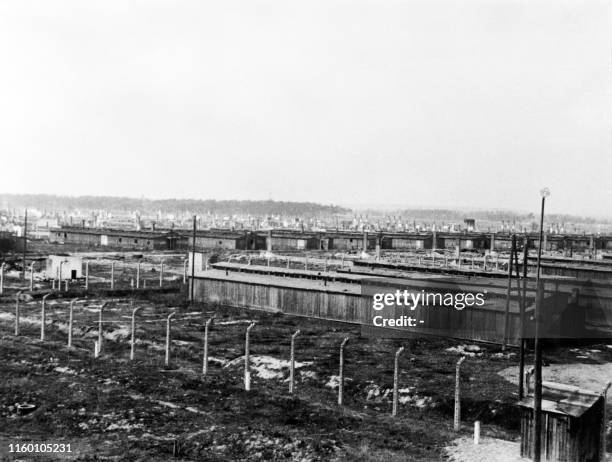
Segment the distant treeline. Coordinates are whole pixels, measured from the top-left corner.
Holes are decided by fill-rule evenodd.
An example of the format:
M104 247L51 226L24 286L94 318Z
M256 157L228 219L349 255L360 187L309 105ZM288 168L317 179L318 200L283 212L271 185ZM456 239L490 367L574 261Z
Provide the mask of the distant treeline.
M248 214L260 216L274 215L297 216L315 216L351 213L350 209L332 205L325 205L309 202L291 202L267 200L235 200L165 199L157 200L107 196L64 196L56 195L0 194L0 208L7 207L11 209L35 208L39 210L56 211L87 210L134 211L153 213L159 211L166 213L194 212L200 214L210 213L227 215L234 214Z
M388 216L407 217L417 221L434 222L460 223L467 218L474 218L476 222L481 221L500 223L503 222L512 223L539 222L539 215L532 213L521 213L505 210L475 210L471 211L467 210L435 209L404 209L393 212L389 212L384 215ZM594 224L611 223L610 219L589 217L564 214L546 214L546 223L571 223ZM370 210L365 213L376 215L381 213L374 210Z

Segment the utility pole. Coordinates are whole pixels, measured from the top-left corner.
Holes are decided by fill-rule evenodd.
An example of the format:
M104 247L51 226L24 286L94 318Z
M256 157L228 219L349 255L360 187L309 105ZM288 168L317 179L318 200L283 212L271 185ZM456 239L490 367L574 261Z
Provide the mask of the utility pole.
M193 305L194 302L194 287L195 265L195 259L196 241L196 237L197 219L195 214L193 217L193 229L192 248L191 275L190 296L190 300Z
M25 280L26 264L27 241L27 209L25 209L25 219L24 223L23 240L23 252L22 271L22 279Z
M542 416L541 408L542 406L542 343L540 337L540 322L543 294L540 285L541 258L543 242L543 226L545 203L545 199L551 194L547 187L540 191L542 199L541 202L541 208L539 238L536 277L536 293L535 316L535 377L534 400L534 462L540 462L541 458L541 438Z

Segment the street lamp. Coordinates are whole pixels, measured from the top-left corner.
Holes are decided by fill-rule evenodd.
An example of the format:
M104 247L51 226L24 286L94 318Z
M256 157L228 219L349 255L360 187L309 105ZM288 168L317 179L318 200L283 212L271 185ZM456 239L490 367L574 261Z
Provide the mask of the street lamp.
M534 399L534 462L540 462L541 456L541 435L542 417L541 413L542 403L542 346L540 336L540 324L541 308L543 292L540 287L541 258L543 239L543 227L545 204L546 198L550 196L550 189L544 188L540 191L541 199L541 208L539 238L536 274L535 324L534 348L535 350L535 376Z

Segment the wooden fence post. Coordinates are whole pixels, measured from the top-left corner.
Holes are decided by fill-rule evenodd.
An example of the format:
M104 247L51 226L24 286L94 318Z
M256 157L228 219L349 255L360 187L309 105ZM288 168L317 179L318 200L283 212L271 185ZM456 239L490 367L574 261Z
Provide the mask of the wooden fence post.
M211 325L213 318L209 318L206 322L205 324L204 345L203 356L203 360L202 375L206 377L208 370L208 341L210 325Z
M133 309L131 319L131 333L130 354L130 360L134 360L135 340L135 318L137 311L142 307L138 307Z
M16 295L15 316L14 333L15 337L20 335L20 301L19 299L22 293L22 291L18 291Z
M69 309L69 313L68 334L68 341L67 345L69 349L70 348L72 347L72 336L73 320L73 316L74 304L76 303L77 299L77 298L70 300Z
M43 341L45 340L45 334L46 314L45 307L47 297L48 297L52 294L46 294L42 297L41 316L41 325L40 340Z
M30 281L29 290L32 291L33 291L34 279L34 263L31 263L30 266Z
M245 341L245 360L244 381L245 391L250 391L251 380L250 371L250 331L255 325L254 321L248 326L246 330Z
M339 378L338 401L338 405L341 406L343 405L343 399L344 377L344 350L345 346L349 339L347 336L342 342L340 347L339 370Z
M295 383L294 385L295 377L295 341L300 332L299 328L291 337L290 365L290 370L289 393L294 395L295 387Z
M168 315L167 319L166 332L166 338L165 359L165 366L167 367L169 366L170 354L170 335L171 319L175 314L175 312L173 312Z
M397 351L395 355L394 372L393 398L392 416L394 417L397 415L398 403L398 392L399 370L399 357L403 351L405 347L400 347Z
M102 317L103 308L107 305L107 302L104 302L101 306L99 312L99 323L97 349L98 355L100 354L102 350L103 340ZM99 356L94 356L97 357Z
M457 362L456 367L455 396L454 419L454 431L459 431L460 429L461 412L460 403L460 368L462 363L464 362L465 358L463 355Z

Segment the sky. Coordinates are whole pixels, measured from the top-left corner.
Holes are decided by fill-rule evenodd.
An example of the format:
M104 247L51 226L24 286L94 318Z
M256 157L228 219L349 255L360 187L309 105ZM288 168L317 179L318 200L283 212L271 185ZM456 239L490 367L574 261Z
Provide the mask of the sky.
M0 192L130 196L155 198L260 199L311 201L352 206L485 208L538 211L540 188L550 187L550 212L612 216L612 15L608 1L351 0L95 1L2 0L0 6Z

